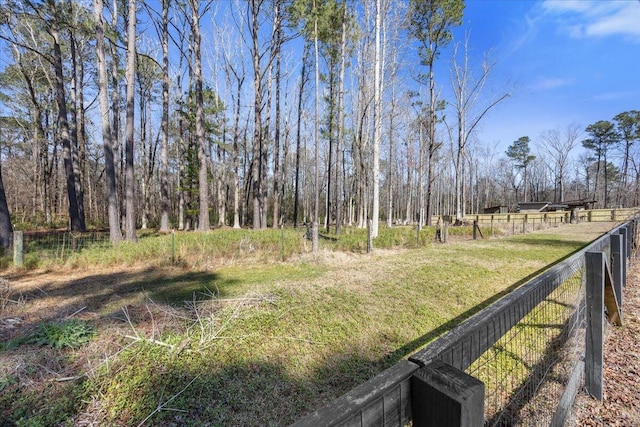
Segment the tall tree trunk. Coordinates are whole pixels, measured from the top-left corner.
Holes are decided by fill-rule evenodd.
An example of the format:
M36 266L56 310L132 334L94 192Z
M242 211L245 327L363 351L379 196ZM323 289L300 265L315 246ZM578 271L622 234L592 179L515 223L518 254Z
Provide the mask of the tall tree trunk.
M610 207L609 186L608 177L607 156L607 150L605 149L603 154L604 168L604 208L608 208Z
M204 124L204 111L203 88L200 23L199 20L199 1L195 0L190 0L192 17L191 27L193 42L195 69L195 88L196 110L195 124L198 149L199 173L199 212L198 231L210 231L209 208L209 195L207 163L207 151Z
M282 33L281 17L282 13L282 6L279 1L275 2L276 13L275 24L276 28L275 33L276 67L275 86L275 113L274 136L274 158L273 163L274 167L273 192L273 220L272 227L277 228L280 223L280 171L281 121L281 108L280 104L281 88L281 55Z
M394 121L396 101L395 96L395 86L392 82L391 109L389 128L389 151L388 168L387 179L388 183L387 204L387 227L391 228L393 224L393 212L394 208L393 203L393 193L394 171L394 164L395 158L394 154L395 147L394 132Z
M294 193L294 209L293 216L294 228L298 226L299 197L300 165L301 143L301 136L302 114L304 88L307 78L306 72L308 51L307 44L303 49L303 54L300 84L298 98L297 123L296 136L296 159L295 170Z
M96 35L96 50L98 81L98 92L102 129L103 145L105 156L105 173L107 196L107 201L108 219L110 234L110 239L112 243L116 243L120 242L122 238L119 217L119 213L117 199L117 194L116 175L113 148L114 143L109 114L110 109L109 106L107 74L104 43L104 25L102 20L103 0L94 0L94 15Z
M262 165L263 159L263 152L262 93L262 77L258 33L259 35L259 22L258 18L259 10L259 6L255 0L250 0L249 4L250 12L250 28L252 43L252 54L254 77L254 122L252 170L251 173L252 181L253 203L253 230L263 229L267 225L263 223L263 211L264 207L263 192L263 169L266 165Z
M325 224L326 232L330 233L331 215L331 194L332 184L333 162L333 153L334 143L333 126L335 114L335 105L334 101L335 97L335 77L334 64L332 60L330 60L328 75L329 87L328 110L327 129L326 133L328 136L329 150L328 154L326 174L327 178L327 186L325 202Z
M316 11L317 7L316 0L313 0L314 18L314 38L315 72L315 93L314 100L315 104L314 111L314 132L315 154L315 165L314 170L315 174L314 183L314 201L313 222L318 224L320 190L319 153L319 104L320 100L319 87L320 82L319 69L319 45L318 24L318 20ZM313 251L315 252L319 249L314 244ZM314 243L317 239L313 239Z
M79 179L79 201L81 205L84 219L86 224L87 211L91 218L91 195L89 198L89 208L85 209L84 195L83 188L88 188L91 192L91 183L87 168L87 139L84 94L84 59L81 52L80 59L77 64L77 144Z
M8 206L2 177L2 166L0 162L0 248L7 250L11 245L13 230Z
M382 24L382 7L381 0L376 0L375 33L374 91L374 120L373 143L373 196L372 225L371 234L373 238L378 237L379 219L380 192L379 177L380 171L379 167L380 159L380 152L382 125L381 117L382 111L381 97L382 93L381 75L382 61L382 51L380 39Z
M84 218L81 217L79 212L74 169L73 164L73 151L70 138L67 116L67 109L63 75L63 68L61 50L58 29L52 26L49 30L53 40L53 51L54 49L53 63L55 71L56 83L56 99L58 110L58 119L63 149L63 154L69 209L70 226L72 231L85 231Z
M84 198L82 181L81 154L82 137L80 134L79 117L78 110L84 108L79 105L78 84L78 63L76 53L76 40L71 31L69 32L70 42L71 64L72 62L70 83L71 88L70 95L70 108L71 122L70 137L72 156L72 162L74 177L74 184L77 198L78 214L83 224L81 228L86 229L85 220Z
M425 181L427 157L427 142L424 137L424 118L419 116L419 128L418 132L419 136L419 157L418 161L419 165L418 183L417 187L418 195L418 230L421 230L423 225L425 224Z
M125 130L126 134L125 159L125 240L134 242L137 241L136 232L135 192L134 157L134 142L135 96L136 56L136 0L128 0L128 19L126 69L125 75L126 81L126 126Z
M138 68L139 93L140 115L140 127L139 131L140 137L140 157L141 163L140 168L142 172L142 176L140 182L140 188L142 205L141 222L141 229L146 230L148 227L148 189L147 185L148 181L147 176L147 172L149 167L148 160L148 155L151 150L150 145L151 143L147 133L147 104L149 101L144 87L146 83L142 83L143 78L140 74L140 68Z
M244 80L244 74L241 78L236 75L237 89L237 94L234 117L233 136L233 197L234 201L233 224L234 229L240 229L240 204L239 189L240 185L239 178L239 158L240 154L239 150L240 128L239 123L241 111L241 97L242 87Z
M162 48L163 56L162 79L162 101L161 138L160 188L161 205L160 224L160 232L169 232L169 205L168 160L169 128L169 88L170 84L169 73L168 24L169 0L162 0Z
M346 65L347 35L347 6L345 1L342 5L343 10L341 42L340 51L340 62L337 115L338 114L336 150L336 234L340 236L342 229L344 201L344 185L343 176L344 172L343 157L344 133L344 85Z
M124 176L124 153L122 141L121 120L121 109L122 97L120 85L120 64L119 51L120 47L116 41L110 40L109 46L110 52L110 73L112 92L112 98L110 106L112 113L112 131L111 135L113 144L115 172L117 189L116 194L119 219L118 222L123 228L126 221L123 198L125 192L124 185L125 181ZM111 16L112 14L111 27L115 29L118 27L118 15L119 0L112 0L112 5Z

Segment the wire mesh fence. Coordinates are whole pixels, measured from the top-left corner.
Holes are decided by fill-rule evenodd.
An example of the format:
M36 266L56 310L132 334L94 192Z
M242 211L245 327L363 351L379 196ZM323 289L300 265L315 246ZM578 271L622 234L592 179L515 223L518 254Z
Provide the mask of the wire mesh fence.
M36 257L40 260L49 260L64 261L73 254L91 248L105 248L111 246L108 231L77 232L63 231L49 231L45 232L24 232L22 237L23 241L23 253L26 260L31 256Z
M467 373L485 382L485 425L490 426L532 425L549 424L568 381L572 368L581 356L585 330L584 313L584 289L582 268L560 285L468 368Z

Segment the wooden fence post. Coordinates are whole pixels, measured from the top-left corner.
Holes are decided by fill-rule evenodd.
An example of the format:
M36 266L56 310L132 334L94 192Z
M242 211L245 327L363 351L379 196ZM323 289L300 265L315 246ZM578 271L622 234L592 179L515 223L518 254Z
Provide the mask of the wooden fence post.
M629 241L629 258L631 258L631 254L635 251L637 257L638 243L638 233L640 233L640 217L635 217L631 226L631 235Z
M631 246L632 235L632 224L630 223L624 227L619 230L619 234L620 234L624 237L623 244L624 257L625 261L630 258L630 256L632 245Z
M15 267L22 267L24 264L24 255L23 253L24 249L24 245L23 241L24 241L23 231L13 231L13 245L14 251L13 262Z
M460 370L437 359L416 372L411 379L411 404L414 427L474 427L484 424L484 398L485 390L484 383Z
M175 230L172 230L171 233L171 262L173 266L175 263Z
M602 400L603 358L604 314L604 291L605 257L604 253L600 252L585 252L586 278L586 319L587 323L586 334L585 375L585 385L589 394L600 401Z
M313 253L317 253L319 249L319 236L318 225L317 221L314 221L312 225L312 233L311 237L312 243L312 251Z
M610 236L611 260L611 270L613 281L613 286L621 308L623 300L622 295L623 287L625 283L625 274L623 266L627 263L624 257L623 242L623 236L620 234L614 234Z

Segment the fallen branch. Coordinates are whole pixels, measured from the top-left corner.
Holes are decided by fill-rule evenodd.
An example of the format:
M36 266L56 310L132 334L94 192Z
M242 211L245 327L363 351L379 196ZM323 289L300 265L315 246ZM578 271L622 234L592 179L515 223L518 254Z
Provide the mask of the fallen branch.
M86 374L81 374L79 375L66 377L56 378L51 379L50 381L61 382L72 381L80 379L86 376Z
M148 338L142 337L138 335L138 336L125 335L125 339L126 338L136 341L141 341L161 346L167 347L173 350L175 349L175 345L169 344L152 338Z
M181 395L194 381L200 377L199 375L195 377L185 386L185 387L176 394L171 397L160 405L146 417L138 424L138 427L140 427L148 420L154 415L158 412L164 409L167 404L168 404L177 397Z
M87 308L86 306L83 307L77 310L71 314L65 317L65 320L73 317L77 314L81 312Z

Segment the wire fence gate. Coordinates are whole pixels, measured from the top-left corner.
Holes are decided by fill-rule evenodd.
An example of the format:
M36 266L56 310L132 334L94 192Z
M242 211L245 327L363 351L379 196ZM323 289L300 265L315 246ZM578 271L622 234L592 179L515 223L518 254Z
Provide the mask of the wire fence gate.
M618 325L623 321L622 307L627 265L638 251L638 238L640 218L636 217L612 230L586 247L558 263L498 301L479 312L420 351L353 389L324 407L297 421L293 426L404 426L410 423L414 426L461 426L564 425L576 394L582 384L594 398L602 398L604 332L608 324Z

